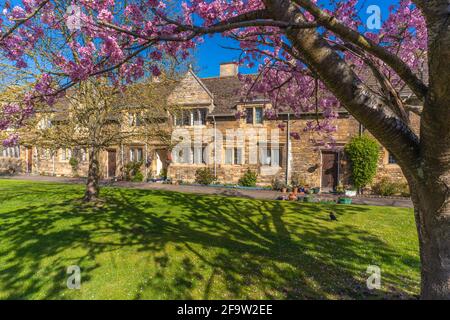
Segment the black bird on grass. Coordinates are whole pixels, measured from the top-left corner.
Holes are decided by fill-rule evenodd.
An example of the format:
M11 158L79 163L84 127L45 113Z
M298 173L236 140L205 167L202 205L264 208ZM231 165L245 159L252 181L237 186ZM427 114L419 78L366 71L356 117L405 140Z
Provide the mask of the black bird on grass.
M334 213L332 212L330 212L329 216L331 221L338 221L338 220Z

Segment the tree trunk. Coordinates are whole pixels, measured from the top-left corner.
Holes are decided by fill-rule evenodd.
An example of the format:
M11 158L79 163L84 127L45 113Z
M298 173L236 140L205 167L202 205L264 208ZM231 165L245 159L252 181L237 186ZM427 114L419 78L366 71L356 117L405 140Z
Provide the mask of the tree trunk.
M450 190L444 182L432 183L417 187L418 191L413 191L413 200L415 207L415 214L419 236L421 267L421 299L450 299Z
M99 195L99 172L100 174L99 167L99 162L98 158L99 154L99 150L95 147L91 147L89 153L89 165L87 181L85 194L84 201L89 202L97 199Z

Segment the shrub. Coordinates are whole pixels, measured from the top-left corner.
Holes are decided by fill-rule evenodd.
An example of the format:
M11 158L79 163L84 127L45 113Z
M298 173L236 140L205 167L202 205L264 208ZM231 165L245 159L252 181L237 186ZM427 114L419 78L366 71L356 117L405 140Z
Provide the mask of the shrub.
M164 179L167 179L167 175L168 173L166 168L163 168L160 173L160 177Z
M69 163L72 168L73 173L76 174L78 170L79 162L79 161L76 157L72 157L69 159Z
M398 186L398 192L401 196L406 197L410 197L410 192L409 185L406 183L399 183Z
M377 166L379 155L379 146L376 140L366 135L361 135L363 136L355 137L345 146L345 150L351 162L352 168L352 179L354 184L357 188L361 188L371 183L376 173Z
M387 177L383 177L380 181L373 185L372 190L375 194L383 196L391 196L397 193L397 184L393 182L388 178Z
M239 180L238 184L241 186L248 187L254 187L256 186L257 178L257 173L252 171L249 168Z
M207 168L199 168L201 169L197 169L195 175L195 182L199 184L205 185L209 185L213 183L216 179L215 178L214 173L211 169Z
M145 179L144 178L143 174L140 171L136 173L131 179L132 182L141 182Z
M276 177L272 180L271 185L272 189L275 190L279 191L280 190L283 188L286 188L286 184L285 181L284 181L278 177Z
M130 181L134 181L134 178L135 176L140 174L142 177L141 181L143 180L143 176L140 170L141 166L142 166L142 162L136 161L135 161L127 163L124 167L124 176L125 180Z

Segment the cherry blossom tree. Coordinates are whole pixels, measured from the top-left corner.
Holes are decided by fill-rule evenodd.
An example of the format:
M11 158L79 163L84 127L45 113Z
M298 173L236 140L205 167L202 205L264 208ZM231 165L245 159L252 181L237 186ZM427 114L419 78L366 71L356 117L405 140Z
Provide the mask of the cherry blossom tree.
M337 108L344 107L374 135L396 158L411 188L419 239L422 268L422 298L450 298L450 85L449 65L450 61L450 4L448 0L394 0L380 31L367 30L364 21L360 20L361 1L273 0L190 0L185 2L152 0L131 0L126 2L111 0L22 0L20 5L5 4L4 15L1 21L0 50L18 68L38 68L41 72L33 90L25 96L21 104L4 106L0 129L22 125L16 120L31 115L35 101L54 103L60 93L78 82L100 74L107 74L113 83L118 85L135 81L144 75L143 66L146 62L155 76L160 72L156 63L163 54L182 59L188 57L192 48L207 35L218 33L238 41L242 64L260 64L257 78L245 79L248 98L255 92L262 92L271 99L276 107L273 116L287 106L297 114L319 109L324 119L309 123L306 129L331 135ZM424 106L416 112L421 116L420 137L411 129L408 105L400 93L406 89ZM57 42L60 50L37 57L33 55L35 46ZM15 143L18 137L9 139L6 143Z

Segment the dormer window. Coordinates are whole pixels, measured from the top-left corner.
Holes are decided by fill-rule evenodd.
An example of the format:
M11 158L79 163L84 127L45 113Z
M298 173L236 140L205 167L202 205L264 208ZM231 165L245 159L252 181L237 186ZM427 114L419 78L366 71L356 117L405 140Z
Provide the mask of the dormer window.
M144 122L143 121L142 114L140 113L129 113L129 117L128 115L129 121L129 125L132 127L136 127L143 126Z
M246 108L246 123L249 124L262 124L263 122L263 107L252 107L250 108Z

